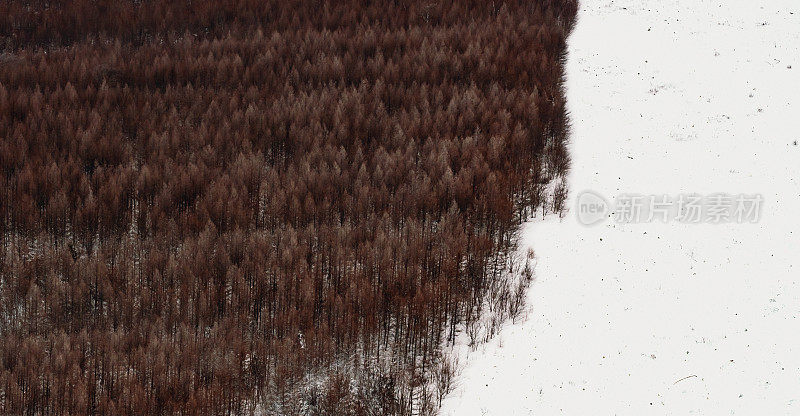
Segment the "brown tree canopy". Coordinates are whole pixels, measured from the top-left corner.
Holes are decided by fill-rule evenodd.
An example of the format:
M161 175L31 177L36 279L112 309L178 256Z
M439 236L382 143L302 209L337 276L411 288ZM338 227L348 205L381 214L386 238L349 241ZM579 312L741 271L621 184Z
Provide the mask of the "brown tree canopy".
M0 213L0 414L149 414L416 414L428 401L420 386L430 381L440 346L481 313L487 294L509 304L496 288L503 287L505 261L520 222L538 210L560 211L564 196L568 125L562 88L566 39L575 21L576 0L434 2L263 0L70 0L57 2L10 0L0 3Z

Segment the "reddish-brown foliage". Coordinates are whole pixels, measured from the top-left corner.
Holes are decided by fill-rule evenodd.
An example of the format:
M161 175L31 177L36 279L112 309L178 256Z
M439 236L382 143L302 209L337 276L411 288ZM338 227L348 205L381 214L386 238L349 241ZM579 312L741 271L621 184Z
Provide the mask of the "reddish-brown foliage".
M411 413L421 400L415 388L425 383L424 367L434 365L440 344L453 337L459 325L474 318L489 287L499 278L497 258L513 245L513 234L522 219L538 208L560 210L564 190L558 187L554 206L545 189L568 169L562 77L566 38L575 20L575 0L483 2L361 2L263 1L73 0L57 2L9 0L0 4L0 150L0 414L242 414L260 410L267 413ZM370 365L388 355L397 358L391 370L362 368L356 384L346 372L329 370L331 364ZM325 392L304 389L317 370L325 373Z

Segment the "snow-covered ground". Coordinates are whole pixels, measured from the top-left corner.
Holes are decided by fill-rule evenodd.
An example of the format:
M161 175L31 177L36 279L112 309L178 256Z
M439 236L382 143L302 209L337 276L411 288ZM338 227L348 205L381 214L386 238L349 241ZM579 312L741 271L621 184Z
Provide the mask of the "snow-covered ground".
M491 341L461 359L463 369L454 392L444 400L442 415L612 415L676 414L735 415L800 414L800 145L800 26L800 3L796 0L635 0L601 1L583 0L576 30L571 38L568 68L568 96L573 126L570 212L563 219L551 218L526 224L523 241L535 250L538 261L528 299L529 309L526 321L507 327ZM752 224L685 224L678 221L624 224L608 219L592 227L581 226L576 218L575 199L583 190L592 190L612 201L618 194L759 193L764 199L760 222Z

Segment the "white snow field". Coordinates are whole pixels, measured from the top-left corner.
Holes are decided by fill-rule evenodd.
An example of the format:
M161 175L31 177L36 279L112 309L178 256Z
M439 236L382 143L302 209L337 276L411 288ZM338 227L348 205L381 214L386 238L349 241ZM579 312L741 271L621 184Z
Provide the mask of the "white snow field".
M569 213L562 219L553 216L526 224L522 247L532 247L536 254L535 280L529 289L527 319L506 326L495 338L470 353L464 345L456 352L463 368L440 412L444 415L649 415L653 414L744 415L800 415L800 148L796 141L800 140L800 2L796 0L639 0L583 1L576 30L569 41L568 98L573 126ZM761 218L757 223L689 224L676 221L624 224L609 218L589 228L576 220L575 198L584 190L593 190L610 201L619 194L743 193L763 195Z

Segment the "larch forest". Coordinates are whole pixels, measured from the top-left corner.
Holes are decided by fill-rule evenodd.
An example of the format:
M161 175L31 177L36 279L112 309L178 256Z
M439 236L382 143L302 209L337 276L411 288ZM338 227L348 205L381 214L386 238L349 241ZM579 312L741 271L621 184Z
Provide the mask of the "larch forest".
M193 0L5 0L0 7L0 413L12 415L431 415L452 384L453 368L441 351L461 335L477 343L519 312L532 274L525 255L515 257L518 226L532 216L564 209L569 125L563 90L566 40L576 20L577 0L431 2L427 1Z

